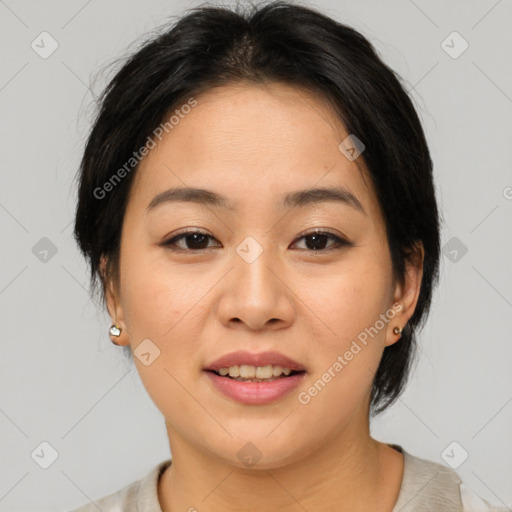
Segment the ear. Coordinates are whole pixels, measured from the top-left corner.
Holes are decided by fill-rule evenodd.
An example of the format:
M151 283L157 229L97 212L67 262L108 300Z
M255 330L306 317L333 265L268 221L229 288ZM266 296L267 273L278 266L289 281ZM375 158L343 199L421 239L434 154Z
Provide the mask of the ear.
M405 274L403 283L397 283L395 287L394 294L393 309L396 313L394 317L389 321L386 336L385 346L392 345L401 338L401 334L395 334L393 331L396 326L403 330L415 310L420 292L423 274L424 252L423 244L419 242L411 250L405 262Z
M100 271L103 289L105 296L105 300L108 312L112 319L112 324L114 324L122 330L119 336L113 336L109 333L111 340L118 345L129 345L129 339L124 318L123 310L119 298L119 288L113 277L109 271L108 260L103 254L100 259Z

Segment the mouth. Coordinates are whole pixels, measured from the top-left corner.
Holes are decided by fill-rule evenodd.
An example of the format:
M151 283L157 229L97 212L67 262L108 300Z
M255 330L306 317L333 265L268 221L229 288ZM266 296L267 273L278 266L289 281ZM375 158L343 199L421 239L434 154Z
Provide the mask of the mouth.
M283 398L299 385L303 380L307 371L301 364L278 352L267 352L256 354L252 354L248 352L240 351L225 355L209 364L203 370L218 392L237 402L250 405L258 405L267 404Z
M205 367L204 370L215 373L221 377L246 382L265 382L289 377L299 373L304 373L306 370L302 365L285 355L275 351L270 351L259 353L252 353L244 351L237 351L222 356Z

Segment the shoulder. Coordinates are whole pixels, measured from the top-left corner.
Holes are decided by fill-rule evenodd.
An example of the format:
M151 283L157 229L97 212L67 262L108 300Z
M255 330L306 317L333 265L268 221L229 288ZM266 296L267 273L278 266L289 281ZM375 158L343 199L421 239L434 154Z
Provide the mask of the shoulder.
M397 502L392 512L429 512L433 510L437 512L500 512L508 509L493 506L479 497L463 483L457 473L453 469L429 460L417 457L401 449L404 456L404 469L401 487Z
M493 505L489 503L481 498L474 492L463 483L461 483L460 487L461 497L463 508L462 507L463 512L506 512L510 510L509 508Z
M161 475L170 464L172 460L168 459L160 463L156 466L143 478L127 485L116 492L108 495L75 509L69 512L97 512L99 508L103 512L162 512L158 500L158 481Z

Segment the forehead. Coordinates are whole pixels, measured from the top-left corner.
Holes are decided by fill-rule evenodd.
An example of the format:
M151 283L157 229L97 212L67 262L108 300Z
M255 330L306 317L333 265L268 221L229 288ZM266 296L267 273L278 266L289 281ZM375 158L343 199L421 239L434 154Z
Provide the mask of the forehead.
M215 88L194 98L197 102L194 107L181 110L178 104L166 117L173 115L174 123L143 159L136 174L131 193L131 201L145 208L160 194L169 188L194 187L215 191L229 199L231 210L239 210L251 202L261 205L284 205L283 197L296 189L341 187L353 195L370 215L375 202L370 180L366 177L362 157L352 162L340 151L339 145L348 135L341 121L326 100L307 90L295 88L282 84L239 84Z

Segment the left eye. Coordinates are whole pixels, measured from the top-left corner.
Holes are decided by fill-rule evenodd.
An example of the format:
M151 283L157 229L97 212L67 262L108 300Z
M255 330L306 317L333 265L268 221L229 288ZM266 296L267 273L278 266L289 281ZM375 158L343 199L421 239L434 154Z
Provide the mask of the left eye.
M339 237L333 233L321 231L312 231L314 232L307 233L301 236L298 240L305 239L305 240L309 239L310 243L309 242L310 247L307 247L306 250L319 251L325 252L329 250L338 249L344 246L350 245L348 241L344 239ZM335 243L329 247L325 248L326 243L329 239Z
M174 251L184 251L191 250L195 252L208 248L208 239L216 240L213 237L199 231L188 231L182 233L163 242L162 245ZM325 252L329 250L335 249L350 245L349 242L332 233L324 231L315 231L304 234L296 240L303 239L308 240L306 250L315 251L321 251ZM184 240L188 247L178 246L178 242ZM325 247L329 239L335 243L329 247Z

